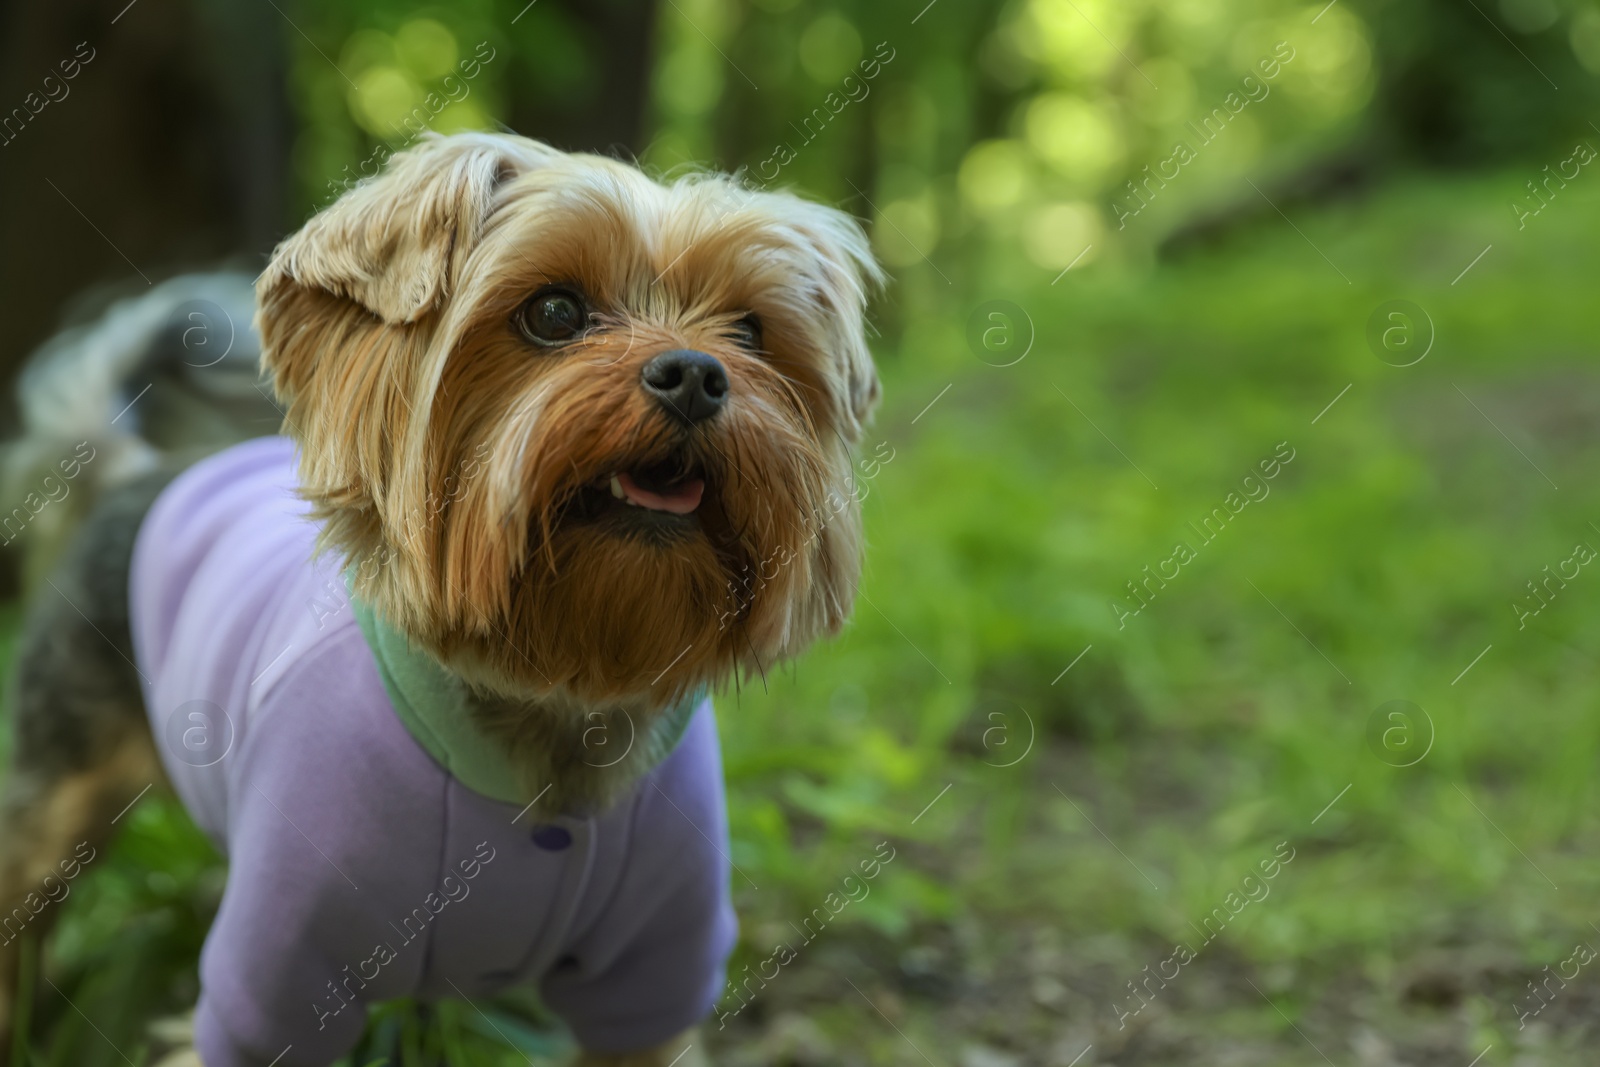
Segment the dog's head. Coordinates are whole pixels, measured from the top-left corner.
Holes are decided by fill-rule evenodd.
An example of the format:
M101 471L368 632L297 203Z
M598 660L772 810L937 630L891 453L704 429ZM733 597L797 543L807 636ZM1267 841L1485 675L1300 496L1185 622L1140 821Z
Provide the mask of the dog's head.
M660 183L613 159L564 153L521 137L469 134L431 138L394 157L383 175L356 187L281 244L258 283L258 325L266 364L301 452L301 480L330 545L348 556L358 592L386 619L467 679L503 692L564 695L584 705L627 699L655 708L744 667L765 667L839 627L852 605L862 541L850 453L879 394L863 330L865 292L879 275L860 227L845 214L783 193L755 191L726 176L697 175Z

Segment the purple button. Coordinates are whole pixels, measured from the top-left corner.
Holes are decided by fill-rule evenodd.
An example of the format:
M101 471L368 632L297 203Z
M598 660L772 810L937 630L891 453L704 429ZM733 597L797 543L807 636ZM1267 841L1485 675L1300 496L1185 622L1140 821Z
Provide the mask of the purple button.
M564 850L572 844L572 835L567 829L558 825L535 826L530 835L533 843L542 849L549 851L559 851Z

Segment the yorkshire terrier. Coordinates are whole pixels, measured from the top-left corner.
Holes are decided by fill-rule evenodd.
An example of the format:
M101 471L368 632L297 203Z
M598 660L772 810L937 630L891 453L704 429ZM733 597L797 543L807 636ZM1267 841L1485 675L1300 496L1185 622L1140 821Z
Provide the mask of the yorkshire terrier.
M864 331L864 302L881 277L859 225L841 211L709 173L656 181L632 166L511 136L466 134L426 139L324 210L278 247L255 285L255 326L285 435L235 445L187 466L167 451L105 489L33 604L16 670L11 774L0 817L0 926L42 932L56 909L31 907L77 847L103 848L118 818L154 782L168 784L230 859L228 883L202 955L192 1046L173 1060L213 1067L328 1065L358 1043L368 1002L399 996L477 999L526 985L573 1030L582 1064L685 1066L702 1055L693 1027L710 1012L735 935L721 771L708 693L838 630L852 607L863 545L850 454L880 394ZM10 1011L18 941L0 932L0 1012ZM108 427L81 429L91 451Z

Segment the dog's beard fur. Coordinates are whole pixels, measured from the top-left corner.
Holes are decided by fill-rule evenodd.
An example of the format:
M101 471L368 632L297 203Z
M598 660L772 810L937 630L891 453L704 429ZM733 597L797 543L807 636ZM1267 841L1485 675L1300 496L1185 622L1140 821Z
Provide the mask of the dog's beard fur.
M357 596L484 695L482 722L532 762L590 708L650 716L702 686L721 684L742 669L762 671L841 625L852 604L862 545L850 452L877 397L877 382L862 335L864 287L878 276L858 226L846 216L788 195L749 191L732 179L698 176L664 186L615 161L564 154L520 138L469 135L431 140L395 158L386 174L349 194L280 246L258 286L264 358L301 449L302 486L324 526L323 540L352 564ZM722 362L731 386L722 412L692 428L669 416L639 385L643 364L667 349L700 349ZM582 339L556 349L536 346L512 325L517 309L540 287L557 282L582 290L597 318ZM612 473L653 469L692 473L706 482L699 509L683 517L623 506L605 490ZM763 324L762 351L746 350L729 329L751 311Z

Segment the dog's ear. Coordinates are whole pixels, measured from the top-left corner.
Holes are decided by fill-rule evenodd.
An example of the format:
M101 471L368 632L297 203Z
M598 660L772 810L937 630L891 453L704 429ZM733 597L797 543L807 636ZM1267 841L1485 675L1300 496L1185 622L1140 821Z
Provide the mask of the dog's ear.
M841 410L839 420L843 434L852 442L858 441L880 399L881 388L866 336L865 308L870 295L883 286L886 277L871 251L870 241L856 219L841 210L792 197L793 221L822 268L815 280L815 297L828 313L828 336L825 341L839 376Z
M261 341L262 364L285 411L285 431L302 445L301 487L334 529L345 546L382 544L378 526L353 528L381 517L394 528L405 505L392 490L397 481L395 443L403 430L392 415L411 410L409 395L436 314L460 285L463 268L493 213L498 186L518 175L557 162L563 154L531 139L487 134L431 136L392 158L383 173L358 185L280 244L256 285L256 328Z
M312 288L349 299L388 324L411 323L439 306L451 289L461 263L478 242L498 185L510 178L558 158L560 152L525 138L475 133L449 136L428 135L416 146L395 155L381 174L356 186L278 246L257 284L258 305L267 310L286 285Z

